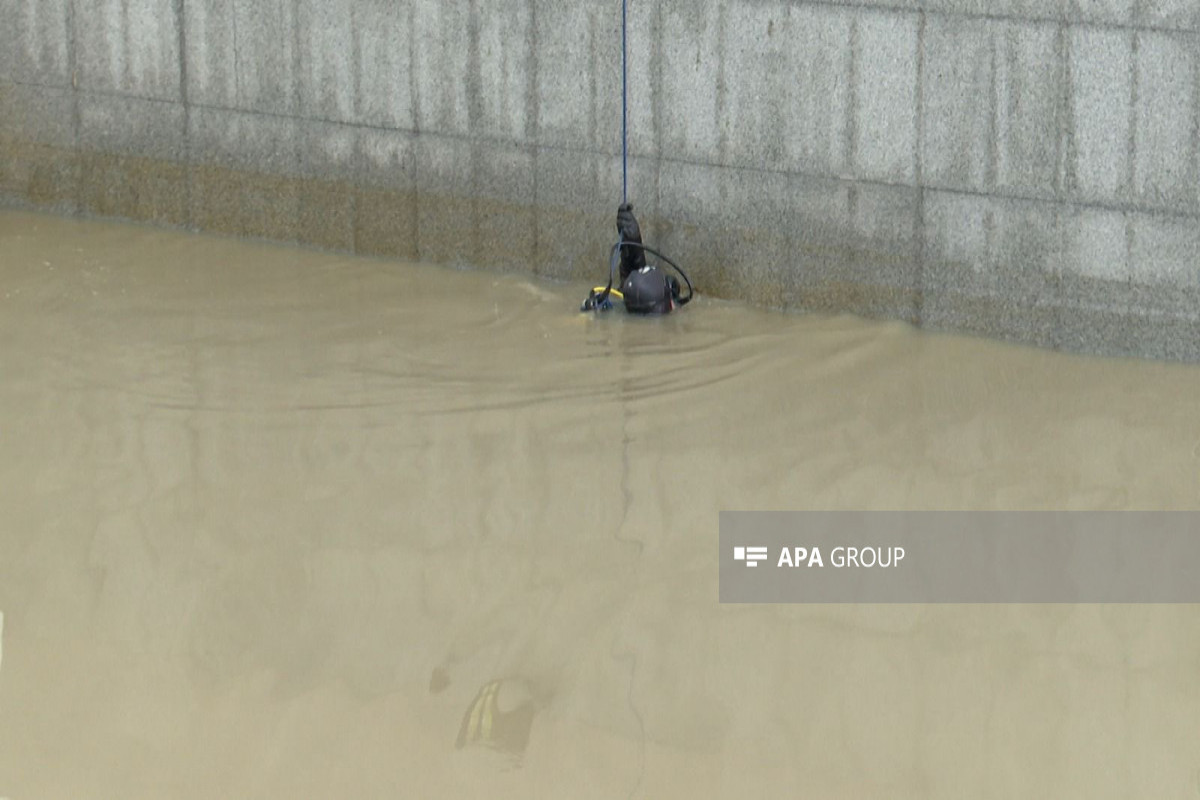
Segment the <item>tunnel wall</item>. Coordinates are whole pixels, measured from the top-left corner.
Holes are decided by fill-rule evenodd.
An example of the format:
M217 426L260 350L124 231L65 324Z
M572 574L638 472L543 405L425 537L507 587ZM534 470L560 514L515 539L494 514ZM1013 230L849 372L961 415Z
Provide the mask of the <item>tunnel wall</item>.
M754 0L630 0L630 195L648 240L687 267L701 292L776 307L855 313L1077 351L1200 361L1200 169L1197 164L1200 0L917 0L822 2ZM122 218L359 253L583 279L603 275L621 193L620 2L606 0L0 0L0 203L82 215Z

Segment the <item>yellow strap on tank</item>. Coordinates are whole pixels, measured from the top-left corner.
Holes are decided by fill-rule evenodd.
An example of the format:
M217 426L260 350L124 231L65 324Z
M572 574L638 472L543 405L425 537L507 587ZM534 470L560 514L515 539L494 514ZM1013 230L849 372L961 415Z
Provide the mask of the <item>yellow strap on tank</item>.
M609 292L611 295L623 300L623 294L616 289L611 289ZM606 287L595 287L592 291L598 295L603 293Z

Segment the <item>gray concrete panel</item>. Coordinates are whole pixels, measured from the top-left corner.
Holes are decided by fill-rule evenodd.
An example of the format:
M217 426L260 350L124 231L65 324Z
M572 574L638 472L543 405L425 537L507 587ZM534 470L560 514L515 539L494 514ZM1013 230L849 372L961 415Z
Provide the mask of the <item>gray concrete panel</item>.
M295 119L213 109L193 108L188 117L188 138L192 164L189 174L189 219L197 228L234 235L291 242L300 240L300 184L298 127Z
M1060 28L1054 24L1006 22L991 25L995 57L994 62L994 182L990 188L1003 193L1046 198L1057 197L1060 187L1058 176L1062 120L1065 114L1062 98L1066 79L1065 59L1062 55Z
M180 101L179 21L175 16L175 0L74 0L74 35L79 88Z
M189 0L185 4L187 89L189 102L224 108L251 110L276 114L297 114L296 44L295 5L293 0L261 0L252 4L230 0ZM314 54L304 53L301 68Z
M1072 0L1069 9L1070 17L1073 21L1093 23L1102 23L1116 25L1128 25L1133 23L1136 0Z
M62 213L73 213L77 210L80 184L79 162L76 150L76 131L73 123L75 98L69 90L0 82L0 204L38 207Z
M355 14L358 4L352 2L332 3L319 0L298 0L296 18L301 53L299 74L300 98L297 113L313 120L357 122L357 89L359 60L356 54L356 23Z
M412 46L413 41L414 11L411 0L399 0L383 3L369 1L354 4L354 45L357 55L355 120L363 124L380 127L413 130L416 118L414 112Z
M470 131L471 117L469 93L471 77L471 2L467 0L414 0L414 60L416 93L417 123L421 131L445 134L465 134Z
M1059 129L1059 105L1063 74L1058 63L1058 34L1053 25L999 22L978 18L930 17L925 33L925 79L922 126L924 180L930 185L978 191L998 191L1025 196L1055 196Z
M689 0L663 0L662 151L664 157L719 163L722 152L722 141L718 124L725 113L724 102L725 87L722 64L722 45L723 13L718 3Z
M71 0L0 0L0 20L4 21L0 28L0 79L63 87L71 84L69 48L71 35L69 28Z
M417 227L418 235L418 255L421 260L464 267L475 263L477 240L472 192L474 185L474 160L470 140L424 134L416 142L416 179L419 202Z
M76 142L76 130L74 122L75 108L74 94L68 90L0 81L0 132L0 137L57 148L74 149Z
M788 131L795 130L789 102L790 89L797 76L790 55L796 48L792 39L789 6L783 2L727 5L725 29L724 77L725 99L719 119L720 136L725 143L725 163L752 168L774 170L784 168Z
M1200 0L1142 0L1137 6L1136 22L1141 25L1150 27L1187 30L1195 30L1200 27Z
M997 96L994 26L986 19L936 16L929 19L924 37L925 75L923 117L923 175L928 184L982 191L994 182Z
M346 125L306 120L297 126L297 173L301 180L297 184L298 220L297 237L299 242L341 252L355 251L355 206L359 179L358 158L358 139L362 129Z
M856 102L854 110L854 146L856 173L861 178L911 184L915 179L917 140L917 89L919 21L917 15L865 11L856 19L854 82L853 87Z
M1075 207L1064 211L1062 273L1066 276L1076 276L1120 283L1129 282L1131 275L1129 259L1130 231L1129 215L1123 212L1083 207Z
M1133 175L1135 196L1140 204L1180 211L1195 211L1197 202L1196 143L1196 41L1179 35L1156 32L1141 32L1137 35L1138 47L1136 61L1136 96Z
M533 0L477 0L477 66L472 78L477 84L473 89L478 98L472 129L475 134L517 143L532 142L533 128L530 124L537 102L533 87L535 63L532 42ZM555 64L546 64L546 69L555 69Z
M616 216L622 185L620 156L582 153L554 148L542 148L535 152L537 215L536 219L535 272L547 277L606 281L610 251L617 241ZM672 259L679 255L686 270L688 253L677 253L673 233L687 224L671 215L669 223L656 199L657 162L652 159L634 158L630 160L630 200L641 227L645 244L664 250Z
M186 163L187 157L184 107L178 103L114 95L82 94L79 99L79 146L81 150L128 155Z
M1106 203L1128 201L1131 171L1133 78L1133 32L1114 29L1081 27L1071 29L1068 37L1070 54L1071 138L1072 147L1068 165L1073 195L1079 200Z
M1130 264L1130 278L1133 283L1157 288L1168 293L1175 287L1192 294L1200 288L1200 228L1191 219L1172 217L1161 217L1139 214L1132 217ZM1200 306L1191 304L1185 309L1174 309L1189 312L1192 318L1200 318ZM1151 308L1159 305L1158 301L1151 303Z
M477 250L473 263L502 270L528 273L532 271L536 258L536 224L534 152L531 148L499 142L480 142L475 144L473 155L476 165L473 190Z
M358 253L411 260L418 258L418 198L416 188L416 135L407 132L372 129L359 129L357 139L357 164L358 174L355 199L354 250Z
M187 225L189 218L188 150L185 137L185 115L183 106L177 103L115 95L85 95L79 99L80 207L82 211L100 216L149 221L174 226Z
M782 134L783 166L790 171L812 174L844 177L850 175L850 121L852 109L851 80L854 52L846 45L851 39L853 19L847 9L821 5L791 5L789 16L787 65L790 76L784 87L785 126Z
M922 8L927 11L962 16L966 15L997 18L1016 18L1027 20L1061 21L1067 18L1073 0L918 0L911 5Z

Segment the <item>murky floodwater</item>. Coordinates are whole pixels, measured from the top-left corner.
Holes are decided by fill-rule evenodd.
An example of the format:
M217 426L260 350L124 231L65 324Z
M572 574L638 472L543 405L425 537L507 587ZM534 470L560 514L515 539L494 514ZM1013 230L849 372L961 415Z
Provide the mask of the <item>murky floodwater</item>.
M1175 509L1200 507L1200 367L1078 358L843 318L785 316L700 300L672 319L592 318L575 313L586 289L123 227L0 212L0 607L4 623L0 689L0 797L26 798L563 797L1200 797L1200 610L1189 607L719 607L716 580L718 511L725 509Z

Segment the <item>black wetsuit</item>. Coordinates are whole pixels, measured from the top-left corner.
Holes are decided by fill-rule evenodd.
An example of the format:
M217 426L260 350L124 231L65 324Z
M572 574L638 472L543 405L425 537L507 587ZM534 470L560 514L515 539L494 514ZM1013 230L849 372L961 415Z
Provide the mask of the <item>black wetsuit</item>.
M627 310L634 313L653 314L667 313L674 309L679 294L678 283L656 268L647 266L644 250L640 247L623 246L621 250L620 269L620 284ZM622 241L642 244L640 228L629 203L619 206L617 218L617 230Z
M617 218L617 228L620 240L642 244L640 227L632 212L632 207L629 203L619 206ZM621 285L624 286L629 274L646 266L645 252L639 247L621 247L620 277Z

